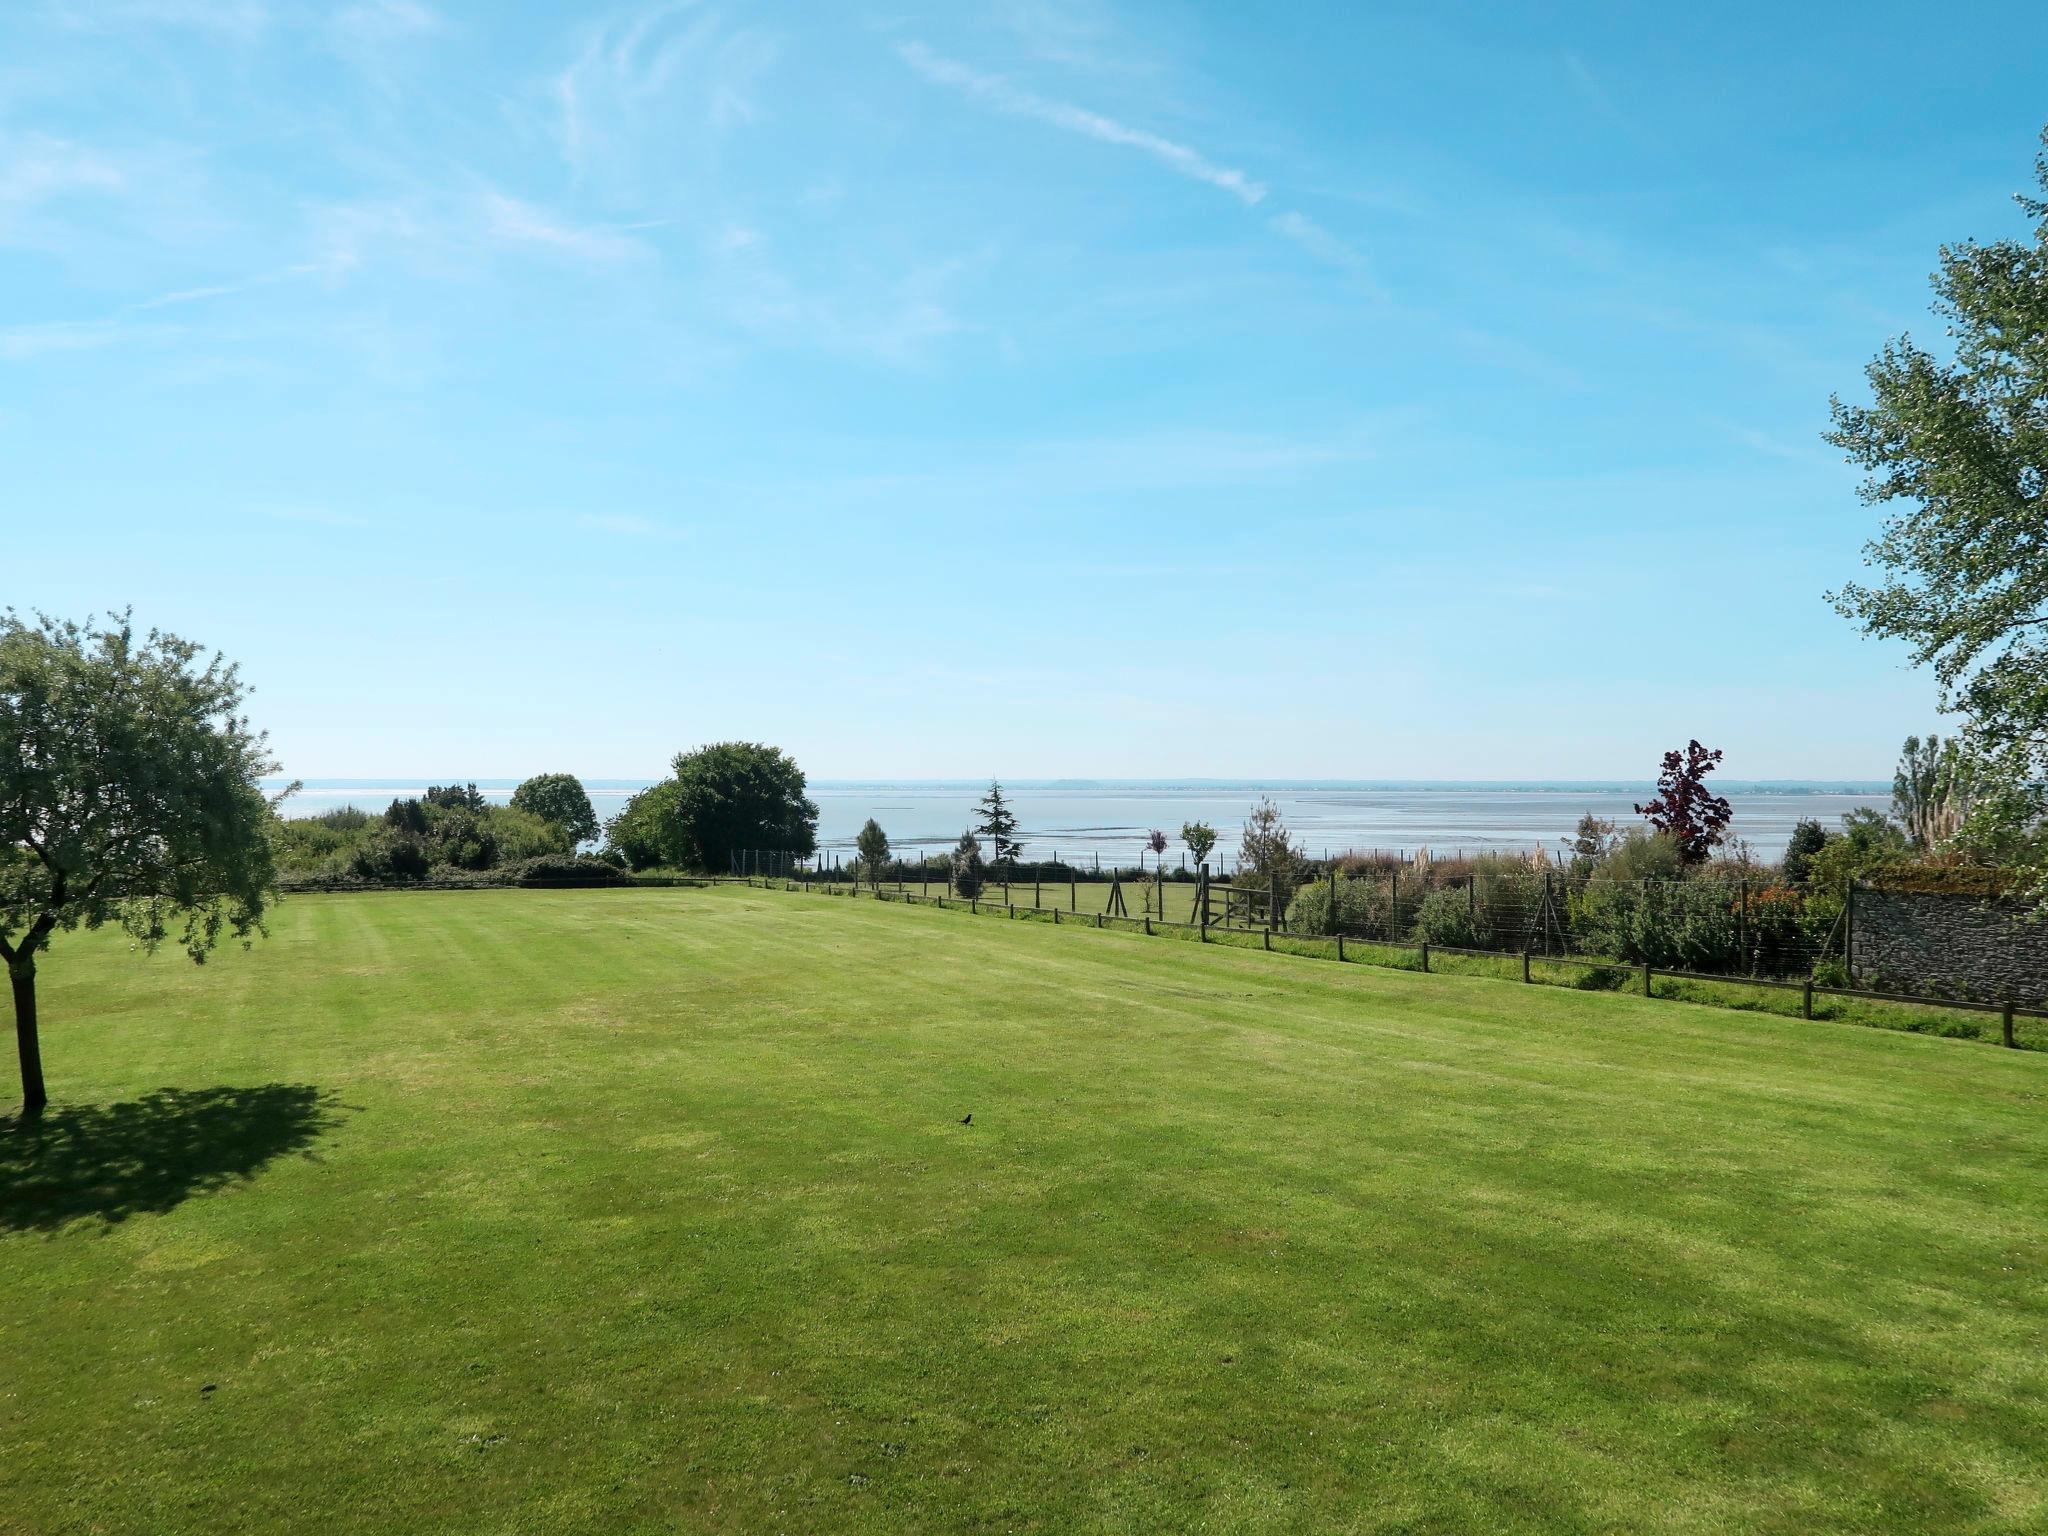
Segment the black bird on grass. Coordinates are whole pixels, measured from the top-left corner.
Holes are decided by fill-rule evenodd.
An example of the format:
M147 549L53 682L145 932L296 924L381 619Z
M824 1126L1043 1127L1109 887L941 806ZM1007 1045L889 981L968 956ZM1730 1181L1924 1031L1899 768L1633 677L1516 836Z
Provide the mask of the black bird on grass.
M968 1115L964 1116L959 1123L963 1125L971 1125L972 1117L971 1111Z

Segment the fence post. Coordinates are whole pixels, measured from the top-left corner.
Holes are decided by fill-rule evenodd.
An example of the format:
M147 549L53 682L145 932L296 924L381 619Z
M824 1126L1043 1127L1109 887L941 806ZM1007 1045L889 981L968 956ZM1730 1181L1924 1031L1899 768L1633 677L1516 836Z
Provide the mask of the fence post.
M1643 996L1648 997L1654 996L1653 985L1653 969L1650 963L1645 962L1642 967L1642 982Z
M1042 879L1042 866L1034 864L1034 909L1040 908L1041 903Z
M1338 908L1337 875L1333 861L1328 868L1328 915L1329 931L1334 934L1338 932Z
M1276 867L1269 875L1269 906L1267 930L1269 935L1277 925L1278 919L1279 874ZM1266 946L1270 950L1270 941Z
M1521 953L1522 980L1526 983L1532 982L1530 963L1530 952L1525 942L1525 947Z
M1335 935L1336 939L1337 958L1340 963L1345 960L1344 941L1344 935L1340 929Z
M1387 937L1390 942L1397 940L1398 928L1398 909L1399 897L1398 890L1399 866L1392 866L1390 877L1390 902Z
M1421 969L1423 973L1430 973L1430 946L1426 940L1421 943L1420 951L1421 959Z
M1855 881L1852 875L1845 882L1844 943L1844 965L1847 976L1847 985L1853 989L1856 985L1853 938L1854 924L1854 901Z
M1749 910L1748 880L1744 876L1739 882L1738 941L1740 952L1750 974L1755 975L1755 965L1750 953L1748 916Z
M2004 1003L2002 1014L2002 1045L2007 1048L2016 1048L2015 1031L2015 1004L2009 1000Z

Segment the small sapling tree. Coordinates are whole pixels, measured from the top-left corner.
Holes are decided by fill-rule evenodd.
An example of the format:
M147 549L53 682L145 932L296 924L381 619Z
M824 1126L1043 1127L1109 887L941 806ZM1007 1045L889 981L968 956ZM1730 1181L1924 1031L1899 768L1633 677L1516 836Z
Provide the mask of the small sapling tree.
M1008 868L1022 853L1022 844L1017 840L1018 820L1010 808L999 782L992 780L990 789L976 807L980 819L971 830L988 839L991 860L998 869Z
M203 962L224 934L244 940L258 931L276 881L269 827L273 812L258 780L275 769L265 738L239 713L248 694L231 663L173 635L155 631L138 640L125 613L102 625L22 619L10 611L0 616L0 950L12 987L25 1121L46 1107L36 994L37 960L55 932L117 923L147 952L173 935L195 962Z
M952 881L958 895L971 900L979 897L984 886L986 873L981 846L972 831L964 832L952 855Z
M1149 831L1145 846L1155 855L1155 895L1158 915L1164 918L1163 877L1163 856L1169 844L1169 840L1164 830L1154 829Z
M868 818L857 837L856 848L871 885L878 887L883 865L890 855L890 843L885 831L875 819Z
M1671 837L1686 865L1705 863L1714 848L1724 841L1733 810L1726 798L1711 794L1704 786L1704 778L1723 760L1722 750L1708 750L1695 738L1683 751L1673 750L1665 752L1658 781L1659 797L1634 807L1653 827Z
M1207 860L1217 841L1217 834L1214 828L1203 821L1184 823L1181 832L1181 839L1194 863L1198 866Z
M1239 856L1239 878L1259 892L1271 891L1276 899L1278 911L1285 911L1292 898L1304 859L1285 826L1280 809L1269 797L1261 797L1244 824Z

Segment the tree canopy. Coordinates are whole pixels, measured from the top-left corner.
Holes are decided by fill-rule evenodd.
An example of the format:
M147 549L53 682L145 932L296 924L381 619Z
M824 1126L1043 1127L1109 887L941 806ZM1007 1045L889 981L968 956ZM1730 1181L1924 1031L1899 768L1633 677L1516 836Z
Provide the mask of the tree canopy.
M980 819L971 829L988 839L991 859L999 868L1015 861L1021 854L1023 846L1017 839L1018 820L1010 808L999 781L992 781L988 791L976 807Z
M526 779L515 788L510 804L561 829L573 845L595 840L599 831L599 825L588 794L578 778L568 773L546 773Z
M55 932L117 923L146 951L172 937L198 963L228 934L245 940L258 930L276 880L268 832L272 811L258 780L275 769L265 738L240 712L248 694L233 665L174 635L154 630L139 640L125 614L85 625L42 618L30 623L10 611L0 617L0 958L10 970L26 1116L45 1105L35 993L37 959Z
M2031 238L1944 246L1933 281L1936 311L1953 342L1945 357L1901 336L1865 368L1872 403L1852 406L1835 397L1828 439L1868 474L1859 491L1866 504L1887 509L1881 530L1864 552L1876 579L1846 584L1830 596L1838 609L1872 635L1905 640L1916 663L1933 667L1945 708L1966 715L1971 746L2009 790L2025 786L2038 816L2039 786L2048 775L2048 501L2048 147L2035 168L2043 198L2017 198L2035 224ZM1980 808L2010 823L2011 793L1984 795Z
M1694 738L1684 750L1669 750L1663 755L1656 799L1634 807L1654 828L1673 839L1685 864L1702 864L1724 839L1733 813L1729 801L1706 790L1704 779L1721 763L1723 751L1706 749Z
M884 830L874 818L869 817L856 838L857 852L871 884L878 884L883 865L890 855L890 842Z
M715 743L676 756L671 777L634 796L607 827L608 842L635 870L663 864L724 874L736 851L771 850L800 857L814 852L818 806L806 796L806 778L795 762L777 748L755 743Z

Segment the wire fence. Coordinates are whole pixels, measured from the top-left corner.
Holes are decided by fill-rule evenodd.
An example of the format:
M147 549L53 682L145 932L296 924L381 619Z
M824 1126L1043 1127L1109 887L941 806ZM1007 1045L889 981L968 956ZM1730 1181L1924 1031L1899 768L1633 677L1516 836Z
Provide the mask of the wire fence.
M1991 1039L2009 1048L2048 1049L2048 1009L1953 996L1859 988L1804 977L1794 980L1621 961L1613 957L1522 949L1512 951L1437 944L1425 939L1353 938L1342 931L1321 935L1269 924L1180 921L1146 912L1116 912L1044 901L1042 884L1033 889L1040 900L1020 904L1021 885L991 885L984 893L968 896L887 883L827 879L823 877L729 876L757 888L851 896L961 911L1215 943L1262 946L1267 951L1429 972L1475 961L1494 967L1481 973L1511 977L1518 964L1520 982L1600 990L1639 989L1644 996L1746 1007L1741 995L1754 990L1784 996L1787 1005L1764 1010L1963 1038ZM1985 1026L1954 1023L1956 1013L1987 1019Z
M1456 872L1455 867L1395 864L1346 874L1333 864L1318 874L1225 879L1198 868L1190 879L1168 869L1095 871L1056 863L1014 863L989 867L983 879L993 901L1038 910L1103 911L1220 928L1378 941L1563 958L1581 956L1715 974L1784 978L1847 976L1853 943L1853 899L1844 892L1798 890L1766 880L1611 881L1533 867L1484 874ZM772 851L735 854L733 874L829 888L852 885L924 896L973 894L958 891L950 861L889 861L872 870Z

